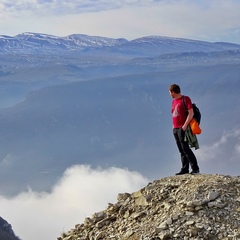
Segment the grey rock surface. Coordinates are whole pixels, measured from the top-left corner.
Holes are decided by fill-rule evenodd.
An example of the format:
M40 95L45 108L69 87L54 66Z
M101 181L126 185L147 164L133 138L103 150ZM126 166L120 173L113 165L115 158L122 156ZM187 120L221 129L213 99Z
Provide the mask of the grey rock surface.
M58 240L144 240L163 240L167 239L196 240L235 240L240 239L240 176L233 176L206 174L194 175L187 174L185 175L168 177L151 182L147 186L136 192L132 193L119 193L116 204L109 203L107 209L98 213L93 214L91 218L86 218L83 224L77 224L73 229L59 237Z

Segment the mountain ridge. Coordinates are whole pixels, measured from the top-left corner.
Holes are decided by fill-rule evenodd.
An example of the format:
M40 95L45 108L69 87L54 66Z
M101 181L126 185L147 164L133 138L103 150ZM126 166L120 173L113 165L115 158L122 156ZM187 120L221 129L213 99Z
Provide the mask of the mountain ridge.
M200 65L213 65L223 63L229 64L240 62L240 45L228 43L212 43L194 40L182 39L157 36L144 37L130 41L123 39L114 39L103 37L96 37L80 34L72 34L64 38L43 34L30 33L17 35L19 37L7 37L3 35L0 39L0 82L39 82L35 85L45 86L72 81L87 80L97 78L125 75L129 75L139 73L153 72L174 70L184 67ZM9 43L7 39L12 39Z
M181 52L190 51L218 51L239 49L240 45L232 43L213 43L205 41L194 40L181 38L154 36L148 36L135 39L130 41L121 37L117 39L97 36L92 36L81 34L74 34L63 37L45 34L27 32L12 37L4 35L0 35L0 43L1 49L0 54L13 53L29 53L48 54L53 53L57 50L61 53L68 51L78 52L85 51L99 50L108 51L125 55L148 56L155 56L164 53L173 53L181 51ZM160 46L162 50L155 52Z

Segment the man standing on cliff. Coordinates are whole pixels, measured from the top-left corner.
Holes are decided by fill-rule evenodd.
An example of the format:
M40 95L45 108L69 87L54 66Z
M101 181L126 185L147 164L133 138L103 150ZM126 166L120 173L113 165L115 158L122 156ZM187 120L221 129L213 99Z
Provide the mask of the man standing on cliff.
M188 143L185 139L185 131L186 131L189 124L193 117L193 109L191 100L188 96L184 96L181 94L181 90L179 86L177 84L174 84L170 85L169 90L170 95L173 99L172 104L172 108L171 113L172 111L173 133L174 137L176 141L177 146L181 156L182 167L180 171L181 172L176 173L176 175L180 175L189 173L189 163L192 169L191 174L197 174L199 173L199 169L196 157L190 148ZM183 101L183 96L184 98L185 104L188 114L186 114L186 112Z

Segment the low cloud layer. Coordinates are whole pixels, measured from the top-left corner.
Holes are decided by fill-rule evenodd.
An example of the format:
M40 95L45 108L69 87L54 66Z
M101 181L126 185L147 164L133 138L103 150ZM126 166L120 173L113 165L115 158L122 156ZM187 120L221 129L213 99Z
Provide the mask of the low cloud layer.
M55 185L50 193L43 192L39 193L31 190L23 193L13 198L9 199L2 196L0 199L0 215L11 224L16 235L25 240L30 240L55 239L63 233L73 228L75 224L82 223L86 217L90 216L94 213L105 209L108 203L116 203L117 194L123 192L133 192L138 190L147 184L148 180L138 173L129 171L124 169L115 168L101 169L93 169L89 166L77 165L66 170L59 182Z
M43 192L34 192L30 188L28 192L24 192L13 198L0 197L0 216L7 220L12 225L13 229L18 236L25 240L30 240L55 239L63 233L73 228L75 224L82 223L86 217L90 216L94 213L106 209L108 203L115 203L117 200L117 193L126 192L132 193L147 185L150 180L136 172L132 172L126 169L115 168L113 167L105 169L94 169L89 166L79 165L75 165L66 170L64 174L58 182L52 189L51 193ZM212 174L239 175L240 163L240 130L236 129L231 131L223 133L222 137L215 142L209 145L205 145L200 141L200 149L195 152L199 162L200 169L202 174ZM176 166L180 166L180 159L178 153L172 159L174 170ZM168 169L171 173L173 169Z
M196 151L196 155L197 155L199 160L202 173L224 174L235 175L239 175L240 173L240 129L235 129L235 130L224 132L221 138L214 143L210 145L206 145L202 144L200 149Z

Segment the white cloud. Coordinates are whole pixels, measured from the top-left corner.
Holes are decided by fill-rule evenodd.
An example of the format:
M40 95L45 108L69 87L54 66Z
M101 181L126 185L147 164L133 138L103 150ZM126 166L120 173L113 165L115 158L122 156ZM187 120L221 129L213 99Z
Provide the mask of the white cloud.
M198 149L196 153L199 163L201 169L202 166L203 173L217 173L224 174L239 175L240 163L240 129L236 129L232 131L224 132L221 138L210 146L206 145L201 145L199 151Z
M117 201L117 194L123 192L134 192L146 185L150 181L136 172L132 172L125 169L116 168L100 169L93 169L89 166L77 165L66 170L63 176L53 188L50 193L42 192L35 192L31 190L22 193L13 198L0 197L0 216L7 220L12 225L13 229L18 236L25 240L30 240L55 239L63 233L69 230L75 226L75 224L82 223L86 217L90 216L94 213L106 209L109 202L114 203ZM200 140L200 149L195 152L197 156L201 172L203 173L239 175L240 163L240 129L236 129L232 131L224 132L221 138L211 145L203 145ZM179 164L179 154L176 155L176 163Z
M91 0L73 0L75 1L64 0L58 1L60 0L17 0L11 3L7 0L3 0L1 3L2 9L9 12L15 12L15 14L21 14L21 12L30 12L41 15L42 11L45 13L50 13L62 15L75 13L94 12L104 11L112 9L121 8L132 6L139 6L153 4L155 1L135 0L123 0L119 1L113 0L97 0L99 1Z
M211 41L220 41L239 42L240 36L240 2L235 0L225 1L221 0L203 1L197 1L183 0L175 1L133 0L111 1L101 0L96 2L91 0L87 1L78 0L72 1L59 1L55 0L41 1L28 0L28 1L19 0L10 4L6 1L1 3L0 12L0 31L5 31L5 34L12 33L16 34L28 31L54 34L59 36L63 36L75 33L81 33L111 37L124 37L130 39L150 35L158 35L188 38Z
M16 235L25 240L30 240L55 239L60 236L62 232L66 232L75 226L75 224L82 223L86 217L90 216L94 213L106 209L108 203L116 203L117 194L123 192L133 192L138 190L147 184L148 180L138 173L122 169L112 167L107 169L93 169L89 166L77 165L66 170L63 176L58 183L53 188L51 193L41 192L33 192L30 188L28 192L24 192L15 197L10 199L2 196L0 199L0 215L11 224Z

